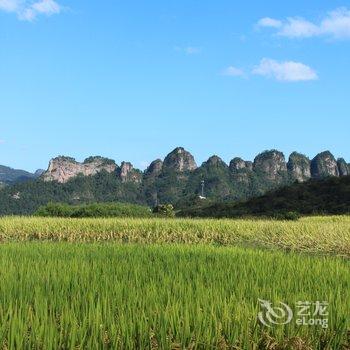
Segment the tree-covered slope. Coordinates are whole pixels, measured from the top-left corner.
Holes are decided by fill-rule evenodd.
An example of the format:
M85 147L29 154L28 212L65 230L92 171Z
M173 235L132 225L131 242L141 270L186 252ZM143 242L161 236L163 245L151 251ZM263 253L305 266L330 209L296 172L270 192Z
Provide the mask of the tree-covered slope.
M6 166L0 165L0 183L7 184L11 184L17 182L23 182L37 177L41 174L38 172L34 174L33 174L23 170L14 169Z
M93 176L78 176L63 184L54 181L50 182L46 182L39 179L17 184L3 188L0 192L0 215L25 214L32 214L41 206L51 202L59 202L73 204L77 204L99 202L126 202L140 204L145 204L138 184L132 183L124 183L113 174L103 171Z
M310 180L304 183L297 183L269 192L262 196L243 202L212 203L207 205L203 202L199 205L190 208L184 209L179 213L180 216L207 217L229 217L252 216L277 216L292 212L302 215L319 214L346 214L350 213L350 176L340 177L341 178L334 177L318 180Z

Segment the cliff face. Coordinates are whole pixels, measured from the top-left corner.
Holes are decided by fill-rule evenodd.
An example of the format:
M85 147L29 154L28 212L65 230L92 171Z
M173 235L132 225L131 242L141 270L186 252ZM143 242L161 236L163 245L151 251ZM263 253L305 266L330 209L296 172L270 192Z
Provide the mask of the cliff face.
M77 162L74 158L61 156L51 160L48 169L41 176L44 181L56 181L60 183L64 183L80 174L87 176L95 175L103 170L108 171L106 172L111 173L116 170L117 166L114 161L110 160L106 158L98 157L91 157L87 159L82 163Z
M117 174L123 183L127 182L140 183L141 183L142 179L142 173L134 168L132 164L129 162L122 162L120 168L117 169Z
M208 168L212 169L223 168L227 169L228 167L226 163L219 157L215 155L213 156L212 156L201 166L205 166Z
M232 159L229 166L231 172L234 173L238 172L240 170L244 169L253 170L253 163L249 161L245 161L241 158L237 157L233 159Z
M244 186L248 189L252 180L253 170L253 162L249 161L245 161L241 158L237 157L233 159L232 159L230 163L229 167L232 177L232 181L235 183L239 184L240 186Z
M260 154L255 158L253 166L253 170L257 173L261 174L261 176L270 181L281 182L287 173L287 167L284 155L283 153L276 150L272 150L270 151L266 151Z
M311 173L312 177L318 179L327 177L332 176L339 176L339 173L338 164L336 160L332 154L328 151L327 151L320 153L312 160L311 165Z
M287 168L290 175L293 180L298 180L296 181L302 182L306 181L311 178L311 163L309 158L302 154L295 152L293 152L290 156L287 164Z
M350 168L349 166L343 158L339 158L337 162L339 173L340 176L345 176L350 175Z
M145 172L145 175L150 176L157 176L161 173L163 166L163 161L160 159L156 159L158 160L153 161L148 167Z
M175 149L169 154L168 154L164 160L163 166L163 170L173 170L177 172L186 172L195 170L197 167L197 165L192 154L187 151L183 148L179 147Z

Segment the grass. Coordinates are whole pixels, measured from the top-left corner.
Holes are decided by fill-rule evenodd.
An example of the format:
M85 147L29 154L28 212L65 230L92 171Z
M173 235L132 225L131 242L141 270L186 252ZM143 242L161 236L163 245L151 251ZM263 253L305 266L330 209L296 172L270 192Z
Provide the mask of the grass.
M0 301L0 347L8 349L226 349L233 346L237 349L293 349L286 340L297 342L300 349L341 349L347 341L346 329L350 329L349 311L350 307L350 262L341 258L313 257L298 254L229 247L174 245L142 245L59 243L22 242L18 243L4 243L0 248ZM259 309L258 298L275 302L283 301L292 306L298 301L310 301L325 300L329 302L329 330L316 326L298 326L293 322L286 326L280 325L270 329L261 327L256 319Z
M152 218L144 219L120 219L116 218L104 219L76 219L54 218L7 217L0 219L0 238L1 242L42 240L76 242L121 242L151 244L172 243L228 245L239 245L269 248L278 248L288 251L299 251L307 253L313 253L335 255L350 257L350 216L333 216L328 217L316 217L304 218L297 221L252 220L178 219L156 219Z

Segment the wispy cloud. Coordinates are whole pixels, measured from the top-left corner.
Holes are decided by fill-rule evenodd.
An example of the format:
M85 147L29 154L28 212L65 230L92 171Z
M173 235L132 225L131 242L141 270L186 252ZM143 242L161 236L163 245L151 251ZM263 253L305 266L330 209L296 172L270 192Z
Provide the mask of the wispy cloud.
M200 54L202 50L202 48L193 46L189 46L185 47L175 46L174 49L175 51L182 52L188 55L191 55Z
M8 12L16 12L20 5L20 1L16 0L0 0L0 10L2 10Z
M15 13L20 20L29 21L34 21L39 15L43 15L50 16L55 14L59 14L62 10L62 6L53 0L38 0L34 1L24 0L0 0L0 10L10 13Z
M5 143L5 140L1 139L0 140L0 145Z
M260 19L258 22L258 26L262 27L279 28L282 26L282 21L268 17L267 17Z
M281 20L268 17L263 18L258 21L258 27L265 27L277 29L277 35L292 38L308 38L320 36L326 36L337 39L350 39L350 10L344 7L338 8L330 12L320 21L316 23L305 19L301 17L290 17L284 20Z
M310 67L300 62L288 61L279 62L272 59L265 58L261 60L259 65L255 67L252 71L253 74L275 79L275 80L283 82L293 82L308 81L317 80L318 76L316 72Z
M244 76L244 71L241 69L234 66L230 66L223 70L222 74L226 76L236 77L240 77Z

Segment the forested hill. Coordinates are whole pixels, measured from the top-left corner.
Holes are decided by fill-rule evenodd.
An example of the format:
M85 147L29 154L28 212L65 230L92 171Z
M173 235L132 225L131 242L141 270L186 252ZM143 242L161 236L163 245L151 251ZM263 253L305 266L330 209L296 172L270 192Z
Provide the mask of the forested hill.
M23 170L14 169L6 166L0 165L0 183L4 184L12 184L18 182L22 182L39 177L42 173L43 171L41 170L37 170L34 174Z
M0 215L17 214L32 214L40 205L44 205L50 202L63 202L71 204L78 204L96 202L126 202L151 206L158 204L172 203L178 209L187 207L203 194L210 201L222 202L231 201L241 201L261 195L268 191L288 185L296 181L303 182L312 179L320 179L330 177L338 178L350 174L350 167L343 158L336 160L328 150L319 154L311 160L305 156L296 152L292 153L287 161L283 153L276 150L266 151L261 153L255 157L254 161L246 161L240 158L233 158L228 165L219 156L212 156L199 167L196 163L194 157L185 149L178 147L166 156L164 160L158 159L152 162L145 171L136 170L130 162L123 162L119 165L113 160L101 157L90 157L81 163L70 157L61 156L51 160L48 169L39 178L6 186L0 190Z
M245 202L235 203L230 202L224 203L214 203L207 205L203 205L182 210L180 216L229 218L247 216L261 216L287 218L289 217L293 218L293 215L289 216L288 214L308 215L317 214L350 214L350 176L345 177L337 178L333 177L321 180L310 180L304 183L297 183L269 192L262 196L251 199Z

